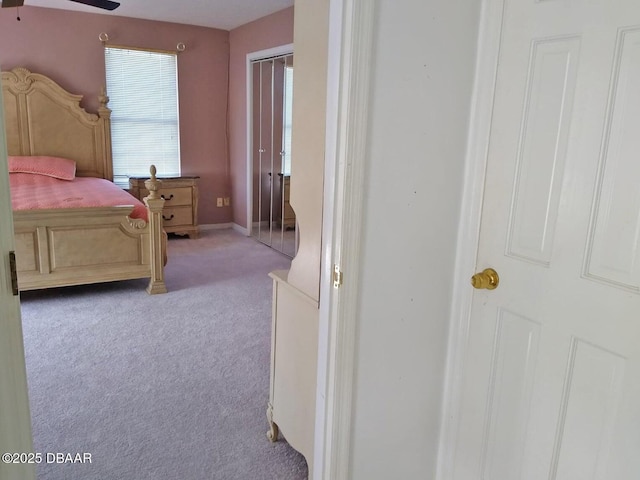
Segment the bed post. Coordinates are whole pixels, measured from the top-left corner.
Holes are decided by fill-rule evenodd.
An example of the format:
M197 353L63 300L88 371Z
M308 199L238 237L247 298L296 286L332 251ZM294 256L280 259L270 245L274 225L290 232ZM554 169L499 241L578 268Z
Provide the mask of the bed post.
M104 85L98 98L99 104L98 113L102 127L101 131L103 138L102 158L99 159L102 163L103 178L113 181L113 164L112 155L111 132L111 111L107 106L109 99L106 93L106 88Z
M164 275L163 271L164 263L164 258L162 218L162 211L165 200L159 197L157 192L161 182L156 179L156 168L153 164L150 168L151 178L145 181L145 185L149 192L149 196L145 197L143 200L148 209L149 216L148 220L149 224L150 248L151 276L149 284L146 290L150 294L166 293L167 289L164 280Z

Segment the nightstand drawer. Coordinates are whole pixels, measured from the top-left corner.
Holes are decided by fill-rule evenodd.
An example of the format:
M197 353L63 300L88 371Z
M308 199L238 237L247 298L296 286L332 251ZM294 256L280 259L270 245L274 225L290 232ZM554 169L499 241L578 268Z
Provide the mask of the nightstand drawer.
M165 199L165 209L175 205L192 205L192 188L162 188L157 191L161 197ZM148 196L149 192L145 189L141 189L140 192L141 198Z
M183 207L165 207L163 210L163 223L165 227L169 227L181 225L192 225L193 223L192 210L190 206L185 206Z

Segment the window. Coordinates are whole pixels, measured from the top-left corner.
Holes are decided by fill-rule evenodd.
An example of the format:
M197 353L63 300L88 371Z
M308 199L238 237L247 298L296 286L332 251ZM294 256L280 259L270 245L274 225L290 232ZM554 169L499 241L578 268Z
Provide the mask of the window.
M114 182L124 188L128 188L128 177L148 176L150 164L156 165L158 174L164 176L180 176L180 155L177 76L177 54L115 47L105 47L106 84L110 107L112 111L111 121Z
M291 150L292 128L292 114L293 92L293 67L288 66L285 68L284 87L284 107L283 142L283 149L284 153L283 164L283 173L286 177L291 175Z

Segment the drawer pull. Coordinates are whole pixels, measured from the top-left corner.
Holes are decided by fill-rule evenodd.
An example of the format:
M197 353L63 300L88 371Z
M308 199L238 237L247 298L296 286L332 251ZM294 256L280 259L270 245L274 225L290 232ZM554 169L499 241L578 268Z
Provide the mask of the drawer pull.
M163 195L160 195L161 198L167 201L171 200L174 196L173 194L170 194L168 198Z
M174 218L174 214L171 214L170 217L167 218L164 214L163 216L163 220L168 221L173 219Z

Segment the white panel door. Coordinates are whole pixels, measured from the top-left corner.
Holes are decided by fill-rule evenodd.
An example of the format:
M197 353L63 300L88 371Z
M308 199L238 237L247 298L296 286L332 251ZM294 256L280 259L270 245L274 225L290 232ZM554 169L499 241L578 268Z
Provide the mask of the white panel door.
M477 270L492 267L501 275L497 290L475 290L465 361L459 428L455 445L454 480L640 480L640 3L636 0L506 0L491 122Z

